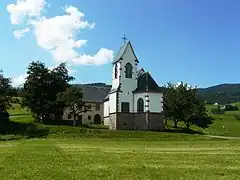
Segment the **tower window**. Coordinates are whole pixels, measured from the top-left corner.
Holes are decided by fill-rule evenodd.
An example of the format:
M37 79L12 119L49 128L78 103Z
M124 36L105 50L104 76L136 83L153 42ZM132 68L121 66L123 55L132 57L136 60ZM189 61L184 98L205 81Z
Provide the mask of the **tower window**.
M132 70L133 68L131 64L129 63L127 63L125 67L126 68L125 75L126 78L132 78Z
M137 112L144 112L144 102L142 98L139 98L137 102Z
M118 73L118 67L116 63L115 68L115 76L114 74L115 78L116 79L117 79Z

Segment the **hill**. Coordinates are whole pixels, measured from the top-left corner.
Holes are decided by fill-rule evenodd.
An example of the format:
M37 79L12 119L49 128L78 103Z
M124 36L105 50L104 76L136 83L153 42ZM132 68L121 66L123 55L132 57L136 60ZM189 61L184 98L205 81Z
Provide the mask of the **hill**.
M219 85L218 85L206 88L199 88L197 93L199 97L211 104L216 102L220 104L224 104L237 102L240 101L240 84L221 84Z

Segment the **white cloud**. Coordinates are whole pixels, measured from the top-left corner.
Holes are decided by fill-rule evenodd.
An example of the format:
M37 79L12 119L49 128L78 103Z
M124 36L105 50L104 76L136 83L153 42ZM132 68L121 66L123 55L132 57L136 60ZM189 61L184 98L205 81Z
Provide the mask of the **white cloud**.
M46 3L47 4L45 0L17 0L16 4L10 4L7 6L7 10L10 14L11 23L14 24L20 24L25 18L40 17L41 13L41 12L45 7Z
M22 85L23 85L26 79L27 75L26 73L25 73L21 75L13 78L12 81L12 85L15 87Z
M114 51L110 50L104 48L101 48L98 52L98 53L93 56L84 54L85 55L80 55L73 59L73 63L81 65L82 64L93 64L98 65L105 64L111 61L112 61L113 57L113 52Z
M43 18L39 21L33 21L32 23L35 28L35 33L38 45L43 48L51 52L54 60L58 62L68 61L69 62L73 62L73 59L79 58L79 53L74 49L80 48L86 44L88 40L77 40L75 34L76 32L86 28L93 28L95 25L95 23L90 23L84 19L83 21L84 14L77 9L77 7L69 6L64 8L66 15L58 16L51 18Z
M30 29L29 28L25 28L21 30L15 30L13 33L16 38L19 39L26 33L30 31Z
M48 18L41 15L41 13L44 9L47 3L45 0L17 0L17 4L11 4L7 6L7 10L11 15L11 22L14 24L19 24L25 18L27 19L26 24L28 27L20 31L15 31L14 34L16 38L20 39L24 35L25 31L30 32L30 26L35 35L37 43L40 47L50 52L55 62L69 62L70 64L85 65L85 64L92 65L99 65L108 63L112 61L113 57L113 51L105 48L101 48L95 55L81 54L77 51L89 42L84 39L78 39L76 34L82 30L94 28L96 24L95 23L91 23L84 19L85 15L78 8L71 6L66 6L63 8L65 13L64 15L57 16Z

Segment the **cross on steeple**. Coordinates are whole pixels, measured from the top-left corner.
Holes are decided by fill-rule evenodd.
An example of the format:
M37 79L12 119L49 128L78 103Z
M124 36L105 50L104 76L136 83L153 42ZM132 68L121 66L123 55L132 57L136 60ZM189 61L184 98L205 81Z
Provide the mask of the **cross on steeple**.
M124 44L125 44L127 39L125 33L124 36L122 39L124 40Z

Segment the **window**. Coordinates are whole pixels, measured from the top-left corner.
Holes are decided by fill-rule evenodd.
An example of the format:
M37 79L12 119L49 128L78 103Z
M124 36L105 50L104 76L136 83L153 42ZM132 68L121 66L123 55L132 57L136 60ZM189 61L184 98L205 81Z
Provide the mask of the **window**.
M96 103L96 110L99 111L100 109L100 103Z
M82 115L78 115L78 120L81 121L82 121Z
M125 67L126 68L125 75L126 78L132 78L132 70L133 68L131 64L129 63L127 63Z
M89 114L88 116L88 120L91 120L91 116Z
M142 98L139 98L137 102L137 112L144 112L144 102Z
M114 70L115 74L114 77L115 75L115 79L117 79L118 71L118 67L116 63L115 68L115 72Z
M72 115L71 117L71 113L68 114L68 119L71 119Z
M129 112L129 103L127 102L122 102L121 105L122 112Z

